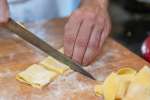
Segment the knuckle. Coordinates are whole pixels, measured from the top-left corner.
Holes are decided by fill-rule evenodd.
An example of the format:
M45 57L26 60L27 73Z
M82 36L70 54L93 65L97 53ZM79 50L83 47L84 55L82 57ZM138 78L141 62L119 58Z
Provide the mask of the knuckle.
M82 15L81 11L75 11L75 13L74 11L70 17L70 19L74 20L79 21L81 20L83 15Z
M94 20L96 16L96 13L89 11L85 13L85 17L88 19L90 19Z
M80 10L77 10L73 12L72 16L77 17L81 16L81 14L82 14Z

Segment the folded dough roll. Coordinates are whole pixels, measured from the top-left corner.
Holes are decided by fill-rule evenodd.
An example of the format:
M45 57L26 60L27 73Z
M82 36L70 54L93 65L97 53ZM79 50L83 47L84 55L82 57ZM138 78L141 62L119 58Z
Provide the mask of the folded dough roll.
M56 72L60 74L62 74L67 70L70 68L68 66L64 64L49 56L49 57L46 58L42 61L39 63L42 65L46 68L52 71Z
M16 76L16 79L24 83L26 83L32 85L33 87L40 88L44 86L54 79L55 78L56 78L58 74L54 72L50 71L46 69L42 66L40 65L35 64L33 65L32 65L24 71L20 73Z

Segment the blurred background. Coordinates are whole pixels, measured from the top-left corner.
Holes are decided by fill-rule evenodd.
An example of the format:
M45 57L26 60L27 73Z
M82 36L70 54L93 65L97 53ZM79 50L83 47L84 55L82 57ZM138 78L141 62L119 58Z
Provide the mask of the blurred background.
M77 8L80 3L80 0L8 0L10 9L11 16L15 19L20 21L27 22L42 20L49 19L64 17L70 15L70 14L73 10Z
M109 9L112 20L113 28L111 35L114 39L118 41L125 46L134 52L142 57L144 57L143 51L141 51L142 45L146 38L149 36L150 32L150 0L110 0L110 5ZM8 0L9 2L11 17L19 21L24 22L32 22L36 21L49 19L60 18L65 17L70 15L72 11L73 11L79 6L80 2L80 0ZM145 59L147 59L146 56Z

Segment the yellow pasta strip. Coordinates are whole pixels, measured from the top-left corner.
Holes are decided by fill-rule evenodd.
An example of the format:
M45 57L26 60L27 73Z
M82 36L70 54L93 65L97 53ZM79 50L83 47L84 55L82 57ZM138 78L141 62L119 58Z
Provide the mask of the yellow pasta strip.
M133 79L130 85L129 86L127 93L124 99L122 100L150 100L150 68L146 67L145 67L141 69Z
M60 74L62 74L70 68L66 65L60 62L53 58L53 57L50 56L46 58L42 61L39 63L42 65L46 68L52 71L56 72ZM59 49L60 52L63 53L64 53L64 48Z
M49 70L56 72L60 74L62 74L67 70L70 68L66 65L60 62L49 56L49 57L40 62L41 66L42 65Z
M117 73L113 73L113 72L108 76L102 85L96 85L95 88L95 94L98 96L103 95L105 99L106 100L124 99L122 98L124 97L126 93L130 82L136 74L136 71L134 69L128 68L123 68L119 70L118 69Z
M119 79L116 73L111 73L105 81L103 85L103 91L104 99L107 100L115 100L115 98L118 88Z

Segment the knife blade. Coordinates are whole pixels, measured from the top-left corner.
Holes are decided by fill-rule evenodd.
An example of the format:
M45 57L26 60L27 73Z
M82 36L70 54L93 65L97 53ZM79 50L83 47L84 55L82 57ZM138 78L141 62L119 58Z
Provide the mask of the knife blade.
M6 27L6 28L15 33L22 38L31 44L35 46L43 51L54 58L63 63L66 65L67 65L73 70L79 73L92 79L95 80L95 78L88 72L81 67L81 65L75 62L74 62L68 57L58 51L52 47L47 43L43 40L38 37L28 30L21 24L16 22L12 19L10 17L10 19L7 24Z

